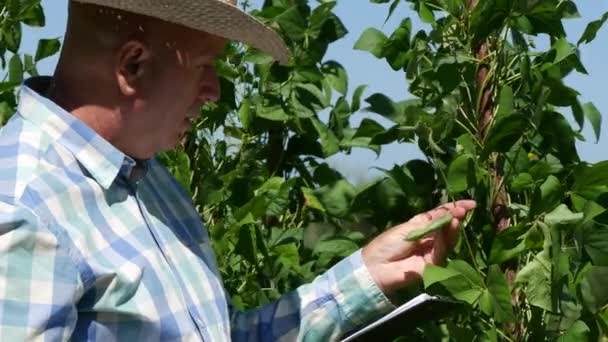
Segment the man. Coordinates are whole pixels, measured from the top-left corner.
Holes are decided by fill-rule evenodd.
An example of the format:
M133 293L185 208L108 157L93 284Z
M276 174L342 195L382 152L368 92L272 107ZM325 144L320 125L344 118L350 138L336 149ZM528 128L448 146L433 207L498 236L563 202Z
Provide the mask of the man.
M440 264L456 239L460 220L476 205L471 201L463 201L436 209L389 230L315 280L267 306L247 312L235 312L229 305L205 229L190 199L164 167L154 160L155 153L175 147L202 103L217 100L220 91L212 62L222 52L226 39L240 40L264 50L283 63L287 58L286 50L275 33L228 3L217 0L148 1L134 0L80 0L71 2L64 45L54 77L26 80L19 98L18 112L0 132L0 341L46 340L159 341L294 340L329 341L393 308L386 295L419 279L426 264ZM407 232L418 229L450 211L454 218L447 228L417 243L402 241Z

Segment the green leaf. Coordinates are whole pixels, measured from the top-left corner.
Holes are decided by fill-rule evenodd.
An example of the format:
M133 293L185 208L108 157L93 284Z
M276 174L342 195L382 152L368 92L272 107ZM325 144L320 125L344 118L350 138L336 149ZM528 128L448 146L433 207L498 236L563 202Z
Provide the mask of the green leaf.
M360 187L351 206L351 212L370 217L370 220L378 226L385 226L387 221L386 215L392 216L396 213L404 210L405 195L397 183L392 178L380 178L377 180L366 184ZM377 206L383 208L383 214L378 215L377 211L372 208Z
M11 58L9 62L9 82L14 83L19 83L23 81L23 66L19 55L14 54Z
M518 192L534 187L535 183L533 177L528 173L521 173L514 178L511 184L511 190Z
M244 257L249 263L253 265L257 264L257 254L256 235L255 237L256 232L255 227L251 225L244 225L240 227L238 242L235 247L236 252Z
M327 32L323 32L324 27L328 24L332 25L331 24L332 20L331 21L330 17L333 13L332 12L336 5L336 1L330 1L321 4L314 9L311 14L309 18L309 27L307 32L312 39L319 39L321 34ZM327 33L321 38L329 38ZM337 29L334 25L333 29L336 30ZM334 41L331 38L330 41Z
M238 113L239 118L244 129L247 130L249 129L252 122L254 118L254 114L251 109L251 105L249 100L248 99L244 99L241 103Z
M423 22L430 24L434 24L435 22L435 18L433 12L429 9L425 3L425 2L420 1L422 2L419 2L419 9L418 11L419 15Z
M260 64L267 64L272 62L273 61L273 57L257 49L249 48L243 57L243 62L245 63Z
M551 146L554 151L555 156L564 164L578 163L579 159L575 144L576 135L570 124L563 115L557 112L544 112L542 115L542 120L538 125L538 129L543 138L543 145L547 146Z
M356 251L359 247L356 243L349 239L344 237L339 237L317 242L316 246L313 252L314 254L325 253L329 253L337 256L344 257L348 256Z
M598 32L604 24L608 19L608 12L606 12L600 19L589 23L586 28L584 32L578 42L578 46L584 43L589 43L596 38Z
M530 304L541 308L548 311L552 311L553 307L551 297L551 263L547 251L543 251L535 256L534 259L524 266L519 272L516 277L515 283L522 283L526 284L525 293Z
M585 250L595 265L600 266L608 266L608 227L589 224L583 231L583 244Z
M22 35L22 31L21 24L17 22L18 23L12 23L11 25L10 21L3 29L1 33L3 33L5 46L7 50L17 55L19 49L21 45Z
M463 276L459 271L447 268L444 268L430 264L425 266L423 276L424 287L428 288L434 284L439 283L451 278L456 277Z
M590 330L586 323L582 321L578 320L566 331L566 333L559 338L558 342L574 342L589 341L588 337Z
M269 107L258 105L257 107L256 116L269 120L274 121L279 121L284 122L289 120L289 116L285 112L281 106L273 106Z
M177 180L182 186L186 191L190 191L191 187L192 177L191 161L187 153L181 151L177 151L173 153L173 160L174 164L171 170L173 174Z
M510 11L510 3L503 1L488 0L477 3L479 4L475 7L472 12L469 26L469 30L473 36L473 45L474 45L483 40L501 27L508 16Z
M459 272L470 282L471 286L478 287L480 288L484 286L483 280L479 274L478 271L473 268L470 264L463 260L451 260L446 268L450 269L455 270Z
M533 217L542 213L554 210L561 202L563 191L560 180L551 174L535 193L532 201L530 213L531 217Z
M35 62L38 62L57 53L59 51L61 44L59 39L43 39L39 40L35 56Z
M372 138L376 135L385 131L384 127L375 121L368 118L363 119L354 136L354 138L363 137Z
M340 180L329 185L319 188L316 192L317 197L329 215L337 217L343 217L347 215L352 201L356 194L355 188L345 180Z
M453 160L448 169L447 178L447 187L449 193L456 194L468 190L476 185L476 177L475 173L476 169L472 156L464 154Z
M389 118L394 118L397 114L397 109L395 103L389 98L385 94L375 93L366 99L365 101L370 104L370 107L366 108L366 111L372 112L383 116Z
M519 225L513 226L498 233L492 242L492 246L489 258L488 259L488 264L501 264L516 257L526 250L525 235L529 225L521 224Z
M32 76L38 76L38 72L36 68L36 65L32 56L25 53L24 58L24 72L28 73Z
M573 116L580 128L581 131L585 123L584 122L585 118L583 108L579 101L577 100L576 102L571 105L571 108Z
M534 28L532 24L529 19L525 16L519 16L514 19L514 27L520 31L529 34L533 34L534 32ZM522 42L521 43L523 44L517 44L520 45L527 45L527 44L523 38L521 38Z
M528 119L521 115L517 114L512 115L498 120L498 121L490 131L484 149L484 155L486 156L491 152L506 152L518 141L529 126L529 122Z
M285 180L281 177L272 177L268 179L265 182L255 190L254 195L259 196L268 193L274 193L280 189L285 182Z
M572 191L585 198L594 200L601 195L608 192L608 161L604 161L593 165L580 165L575 171L575 181L572 187Z
M599 142L601 132L602 120L602 116L598 110L593 103L590 102L583 105L583 111L585 116L591 124L595 134L596 138L596 143Z
M321 110L326 108L330 105L328 97L316 86L314 84L306 83L302 83L297 85L296 89L299 97L303 102L301 103L308 105L308 107L317 110Z
M305 19L299 9L297 5L291 7L285 11L274 18L275 20L281 27L286 34L291 40L298 41L302 40L304 37L307 24Z
M284 244L272 247L272 251L278 255L277 261L282 264L289 268L294 270L299 271L300 267L300 258L297 245L291 243L287 244Z
M464 8L464 2L461 0L441 0L441 2L450 14L456 17L460 16Z
M382 52L382 56L385 57L392 69L396 71L402 69L407 63L410 56L408 52L410 49L410 38L412 26L411 20L410 18L404 18L401 22L399 26L391 35L385 43Z
M35 3L39 1L34 1L33 4L24 9L22 9L20 14L17 19L27 25L33 27L45 27L45 17L43 9L40 3Z
M384 22L385 25L392 16L397 7L401 1L402 0L393 0L393 1L390 7L386 18ZM371 1L374 2L373 0Z
M383 56L383 49L386 42L387 38L385 34L379 30L374 28L367 28L362 34L354 46L354 49L358 50L367 51L373 54L375 57L380 58Z
M498 265L492 265L489 269L487 281L487 288L484 292L480 301L480 306L485 313L493 315L495 320L500 323L513 321L515 317L512 310L511 301L510 290L505 276Z
M555 42L552 47L556 51L556 55L554 61L555 64L559 63L570 56L576 53L576 47L568 42L566 38L561 38Z
M351 106L351 109L353 113L357 112L360 108L361 101L361 97L363 93L367 87L366 85L361 85L356 88L356 89L353 95Z
M339 151L339 142L338 140L332 131L328 129L326 125L316 118L311 118L311 121L317 132L319 136L324 155L326 157L333 155Z
M583 219L584 213L574 213L570 211L568 207L564 204L560 204L559 206L545 216L544 222L549 225L566 225L575 224L579 222Z
M304 206L321 211L321 212L325 212L325 209L319 200L315 195L313 189L307 188L302 187L301 190L303 194L305 201Z
M498 116L499 117L511 115L514 111L514 102L513 98L514 96L513 89L509 86L504 86L501 90L500 94Z
M580 286L581 296L587 310L595 314L599 312L604 306L608 304L608 288L605 283L608 278L608 267L592 266L588 270L579 285Z
M11 91L11 93L14 89L15 88L19 86L21 82L0 82L0 93L8 92Z
M346 95L348 88L348 76L343 66L338 63L334 61L329 61L323 64L322 70L325 75L326 79L333 88L343 95Z
M423 274L423 281L426 289L435 284L439 284L452 294L457 299L462 300L472 305L480 296L482 292L481 287L477 286L460 272L458 270L449 268L444 268L430 264L425 267Z

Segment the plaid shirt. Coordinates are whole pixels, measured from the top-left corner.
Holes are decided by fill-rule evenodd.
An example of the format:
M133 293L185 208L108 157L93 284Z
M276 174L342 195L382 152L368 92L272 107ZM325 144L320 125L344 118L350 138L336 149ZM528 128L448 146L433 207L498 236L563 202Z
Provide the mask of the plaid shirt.
M38 93L49 85L49 78L32 78L21 89L18 112L0 132L0 341L47 340L153 341L194 340L217 341L287 340L329 341L393 308L391 304L375 284L362 262L360 251L345 259L310 284L304 285L275 302L255 310L240 313L230 307L205 228L189 197L167 170L155 160L137 162L122 153L84 124Z

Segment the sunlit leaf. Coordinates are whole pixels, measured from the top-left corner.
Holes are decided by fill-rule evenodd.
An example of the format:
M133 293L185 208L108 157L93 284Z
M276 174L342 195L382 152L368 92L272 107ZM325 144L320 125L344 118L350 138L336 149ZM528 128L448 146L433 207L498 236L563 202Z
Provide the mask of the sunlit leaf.
M561 38L553 44L553 48L556 52L556 55L554 61L557 64L576 52L576 50L575 46L569 43L566 38Z
M593 103L590 102L583 105L583 111L585 116L591 124L595 134L596 142L598 142L600 138L601 133L602 121L602 116L598 110Z
M419 1L419 12L418 10L419 15L423 22L430 24L436 23L435 22L435 18L432 11L428 8L425 2L421 1L420 3Z
M589 43L596 38L598 32L608 19L608 12L603 14L603 16L598 20L590 22L587 26L584 32L578 42L578 46L584 43Z
M387 40L386 35L381 31L374 28L367 28L362 34L355 44L354 49L358 50L367 51L371 53L378 58L382 57L383 53L384 46Z
M475 164L472 156L464 154L453 160L448 169L447 178L448 183L447 185L449 193L459 193L467 190L475 186L476 183Z
M326 76L327 81L330 83L333 88L343 95L346 95L348 88L348 76L343 66L338 63L333 61L330 61L323 64L323 72Z
M315 118L311 118L311 122L319 135L321 145L323 149L323 152L326 157L333 155L339 151L339 144L338 140L332 131L328 129L326 125L317 119Z
M359 247L356 243L349 239L344 237L338 237L330 239L319 241L316 245L314 249L314 254L321 253L329 253L333 255L344 257L349 255L356 251Z
M525 292L529 302L533 305L548 311L552 311L553 307L551 299L551 261L549 260L548 253L544 252L538 254L518 272L516 279L516 283L525 283L526 285Z
M585 322L578 320L566 331L564 335L560 336L558 342L573 342L588 341L588 335L591 331Z
M566 225L575 224L579 222L583 219L583 213L574 213L570 211L568 207L564 204L561 204L551 212L545 215L545 219L544 222L549 225Z
M323 212L325 211L324 207L314 193L313 189L307 188L301 188L303 195L305 199L305 203L304 205L310 208L316 209Z

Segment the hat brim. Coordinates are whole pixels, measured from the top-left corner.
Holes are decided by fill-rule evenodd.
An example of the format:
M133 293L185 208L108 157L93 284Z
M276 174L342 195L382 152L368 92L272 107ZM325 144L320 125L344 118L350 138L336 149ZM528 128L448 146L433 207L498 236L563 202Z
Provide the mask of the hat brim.
M237 7L218 0L199 0L165 1L162 5L158 5L158 0L72 0L77 2L109 7L156 18L165 21L181 25L231 40L244 43L267 53L280 63L285 65L288 61L289 53L281 37L273 30Z

